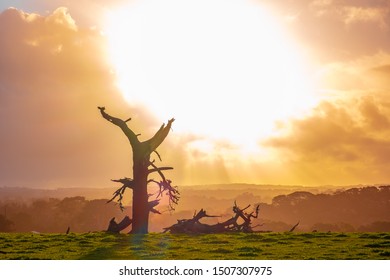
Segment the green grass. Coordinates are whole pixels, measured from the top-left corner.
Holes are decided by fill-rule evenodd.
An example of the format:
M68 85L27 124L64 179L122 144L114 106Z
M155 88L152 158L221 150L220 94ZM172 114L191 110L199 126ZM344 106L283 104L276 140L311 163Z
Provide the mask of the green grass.
M69 259L150 259L154 260L165 259L181 259L185 260L200 259L204 260L211 259L264 259L281 260L296 259L300 260L313 259L354 259L365 259L369 260L390 259L390 233L284 233L222 234L192 235L153 233L146 235L132 235L122 234L116 235L101 233L67 234L0 233L0 259L52 259L56 260Z

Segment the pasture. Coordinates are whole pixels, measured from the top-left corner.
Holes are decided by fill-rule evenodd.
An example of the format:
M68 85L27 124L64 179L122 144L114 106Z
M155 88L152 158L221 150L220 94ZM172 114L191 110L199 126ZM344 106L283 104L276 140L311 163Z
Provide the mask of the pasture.
M151 233L147 235L111 234L99 232L95 233L48 234L18 233L0 233L0 259L33 259L72 260L85 259L94 260L117 259L142 260L146 259L159 260L234 260L238 259L249 260L306 260L310 259L323 260L336 260L357 259L372 260L390 259L390 233L256 233L246 234L242 233L195 235L160 233Z

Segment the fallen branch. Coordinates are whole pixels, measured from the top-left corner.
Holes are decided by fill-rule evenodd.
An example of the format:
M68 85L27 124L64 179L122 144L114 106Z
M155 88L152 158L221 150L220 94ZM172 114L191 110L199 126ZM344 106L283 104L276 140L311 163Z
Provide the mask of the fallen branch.
M106 232L113 233L118 233L126 228L131 225L132 221L128 216L125 216L122 220L121 222L117 223L116 224L115 217L114 217L110 220L108 228Z

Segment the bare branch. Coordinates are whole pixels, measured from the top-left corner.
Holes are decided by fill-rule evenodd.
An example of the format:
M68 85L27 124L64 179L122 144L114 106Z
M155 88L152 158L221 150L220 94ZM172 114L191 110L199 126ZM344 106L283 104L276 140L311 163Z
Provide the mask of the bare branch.
M249 203L249 205L241 210L242 211L244 211L250 207L251 205Z
M159 199L155 199L157 200L149 201L148 203L149 211L153 212L151 213L161 214L161 212L154 208L154 207L158 205L160 201Z
M100 109L101 114L105 119L121 128L121 129L127 137L129 140L132 146L140 144L140 143L135 133L127 126L126 122L130 120L131 119L128 119L125 121L121 119L114 117L110 115L105 112L105 107L98 107L99 111Z
M124 177L126 178L116 180L112 179L111 181L115 182L119 182L123 184L122 186L113 193L113 197L109 200L106 202L109 203L116 199L119 204L119 206L122 212L124 209L124 207L122 202L124 193L127 187L133 189L134 187L134 183L132 179L128 178Z
M157 167L159 168L155 168L148 170L149 174L155 172L157 172L167 170L172 170L175 168L171 167ZM161 174L160 175L161 177Z
M168 167L163 167L159 168L152 162L149 163L155 168L148 172L158 172L160 176L163 180L159 182L152 180L157 183L159 187L159 193L157 196L157 198L161 196L166 191L169 197L169 207L173 210L175 209L174 208L173 204L177 204L179 199L179 193L177 189L178 188L171 185L172 181L171 180L167 180L162 172L162 170L169 170L172 168Z
M151 210L150 208L150 212L157 214L162 214L160 211L154 208L152 208Z
M300 222L299 220L298 223L293 226L289 231L289 232L293 232L299 224Z
M175 119L173 118L168 121L167 125L163 124L153 137L146 141L144 143L149 146L149 148L150 152L151 152L155 151L158 147L164 140L168 134L170 130L172 124Z
M208 215L204 209L201 209L198 213L194 215L194 219L198 220L204 217L211 217L209 218L218 217L222 217L220 216L212 215Z
M161 162L162 160L162 159L159 153L155 150L152 152L155 152L160 160Z
M163 181L167 180L166 179L164 175L160 169L155 165L153 161L152 162L151 160L150 165L155 168L150 170L154 170L159 173L159 174Z
M110 181L122 183L124 187L131 188L135 187L134 186L134 181L130 178L124 177L126 178L120 179L113 179Z

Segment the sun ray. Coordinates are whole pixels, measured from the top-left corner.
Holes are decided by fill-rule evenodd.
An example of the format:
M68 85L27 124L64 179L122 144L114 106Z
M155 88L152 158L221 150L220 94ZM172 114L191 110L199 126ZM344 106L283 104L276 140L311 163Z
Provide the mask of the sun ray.
M268 137L274 130L276 121L299 115L315 104L311 79L299 50L288 38L271 14L251 0L189 0L185 1L173 0L164 1L148 0L146 1L133 1L128 5L112 11L107 16L106 32L110 47L110 55L118 77L118 85L128 103L144 105L158 118L165 119L174 116L177 120L175 128L178 132L190 132L206 136L212 139L223 139L244 147L256 147L259 138Z

